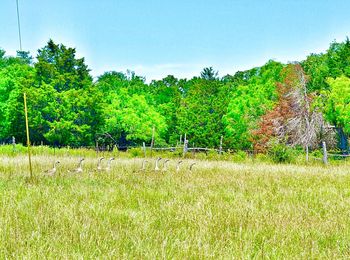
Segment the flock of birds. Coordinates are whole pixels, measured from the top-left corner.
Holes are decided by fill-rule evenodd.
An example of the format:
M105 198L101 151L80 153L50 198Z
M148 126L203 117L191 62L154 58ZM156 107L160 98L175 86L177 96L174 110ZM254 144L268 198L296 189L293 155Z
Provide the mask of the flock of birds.
M100 157L97 162L96 172L109 172L111 169L111 164L114 159L115 161L114 157L109 158L107 162L107 166L103 167L102 162L102 161L106 159L104 157ZM165 159L161 167L160 161L163 159L159 157L155 160L155 164L154 171L157 172L167 172L168 170L168 164L170 161L169 159ZM74 173L79 174L84 172L83 166L84 158L81 158L76 168L74 169L68 170L68 173ZM56 174L58 165L61 164L59 160L55 161L52 168L44 172L46 173L46 174L50 176L54 176ZM144 172L147 170L147 166L146 166L149 161L145 159L142 162L142 163L141 167L139 171ZM179 173L181 165L184 162L182 160L178 161L177 161L175 170ZM194 162L189 165L188 170L192 171L194 166L196 163Z

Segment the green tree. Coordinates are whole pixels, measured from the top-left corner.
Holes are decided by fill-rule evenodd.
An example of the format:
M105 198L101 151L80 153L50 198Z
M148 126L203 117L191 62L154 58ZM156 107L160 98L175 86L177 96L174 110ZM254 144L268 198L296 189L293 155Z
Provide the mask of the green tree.
M77 59L75 48L68 48L62 44L56 44L50 39L46 46L38 51L37 60L35 64L36 74L36 86L41 94L41 100L37 98L36 109L41 112L41 117L42 121L40 126L44 131L43 135L49 143L60 145L72 145L76 146L93 144L95 136L101 124L101 106L100 102L102 95L97 86L92 82L92 78L89 74L89 70L83 58Z
M25 92L30 96L32 92L31 88L34 81L34 69L25 63L20 58L6 57L4 56L5 52L2 52L0 60L0 83L0 139L7 139L14 136L18 142L25 142L25 132L23 101L23 93ZM30 122L32 127L35 123L31 118Z
M181 82L173 76L170 75L165 78L161 80L151 82L149 90L153 98L153 105L158 113L159 113L165 118L167 126L167 131L165 137L165 141L169 143L174 143L178 140L178 136L176 132L177 119L176 114L179 107L182 95L181 88Z
M218 80L218 72L216 71L211 67L207 68L204 68L202 72L201 73L201 78L207 80Z
M330 87L329 91L325 92L326 96L326 101L324 105L324 109L327 119L338 128L338 131L340 139L340 147L344 150L348 150L348 143L347 138L350 133L350 78L345 76L341 76L335 79L329 78L327 81Z
M199 78L195 78L186 83L181 101L180 106L177 112L177 132L182 135L186 133L191 145L193 142L197 146L217 147L219 144L221 135L223 134L222 119L223 116L226 111L225 99L220 99L219 97L224 85L220 80L210 80Z
M153 126L155 129L155 136L158 143L164 143L164 136L167 127L166 125L165 118L156 111L153 106L148 104L144 96L135 94L131 96L127 95L126 92L118 96L113 101L105 110L105 131L112 134L117 137L120 145L126 145L132 143L139 144L143 141L150 142L152 136Z
M282 64L274 61L270 61L262 67L249 71L246 78L248 79L246 84L240 85L235 89L227 108L227 112L223 119L226 140L228 139L231 147L238 149L252 149L252 131L257 128L260 117L264 115L267 111L271 109L277 100L276 84L280 79L280 73L283 67Z

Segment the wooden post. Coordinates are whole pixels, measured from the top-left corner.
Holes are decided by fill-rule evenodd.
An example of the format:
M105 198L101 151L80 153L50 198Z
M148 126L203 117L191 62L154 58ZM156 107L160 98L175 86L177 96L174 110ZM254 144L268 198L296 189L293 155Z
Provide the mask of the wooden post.
M144 141L143 143L143 148L144 156L146 159L146 146Z
M188 141L186 135L186 133L184 139L183 153L183 157L185 157L186 152L187 154L188 148Z
M325 141L322 142L323 152L323 162L326 166L328 163L328 158L326 145Z
M151 151L151 157L153 152L152 150L154 145L155 133L155 127L153 127L152 133L151 148L150 147Z
M309 147L307 143L306 148L306 162L309 162Z
M31 159L30 142L29 132L28 115L27 106L26 97L26 93L24 93L24 103L25 115L26 131L27 141L28 155L30 171L30 177L32 180L33 176L32 166Z
M16 137L12 136L12 142L13 148L13 152L15 152L15 147L16 145L15 138Z
M222 135L220 139L220 144L219 153L221 156L222 152L222 145L223 141L223 137Z
M180 140L178 141L180 141L179 145L181 146L182 142L182 135L180 135Z

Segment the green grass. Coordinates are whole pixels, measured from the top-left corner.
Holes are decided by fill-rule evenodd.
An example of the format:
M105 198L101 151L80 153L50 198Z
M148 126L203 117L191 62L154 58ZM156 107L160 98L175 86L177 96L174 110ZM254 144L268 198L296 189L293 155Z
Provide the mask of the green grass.
M47 177L42 172L49 168L56 158L52 155L34 155L33 160L35 179L30 182L26 156L0 156L0 258L128 258L152 259L156 258L197 259L207 258L220 259L224 258L311 259L329 258L338 259L350 257L350 169L348 164L328 166L275 165L261 162L237 163L199 160L192 173L186 168L194 160L185 160L181 172L175 173L175 160L171 160L169 172L165 173L154 173L151 164L146 172L139 172L142 159L116 158L111 172L98 173L94 171L97 160L92 155L86 158L85 173L78 175L67 173L67 168L73 168L77 161L78 155L61 154L58 158L61 162L57 177Z

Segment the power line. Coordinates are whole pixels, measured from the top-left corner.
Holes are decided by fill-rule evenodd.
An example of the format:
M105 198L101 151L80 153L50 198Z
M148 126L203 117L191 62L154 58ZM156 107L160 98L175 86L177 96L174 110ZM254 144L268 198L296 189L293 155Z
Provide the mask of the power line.
M17 13L18 27L19 39L20 47L20 51L22 51L22 44L21 35L20 20L19 9L18 0L16 0L17 9Z

